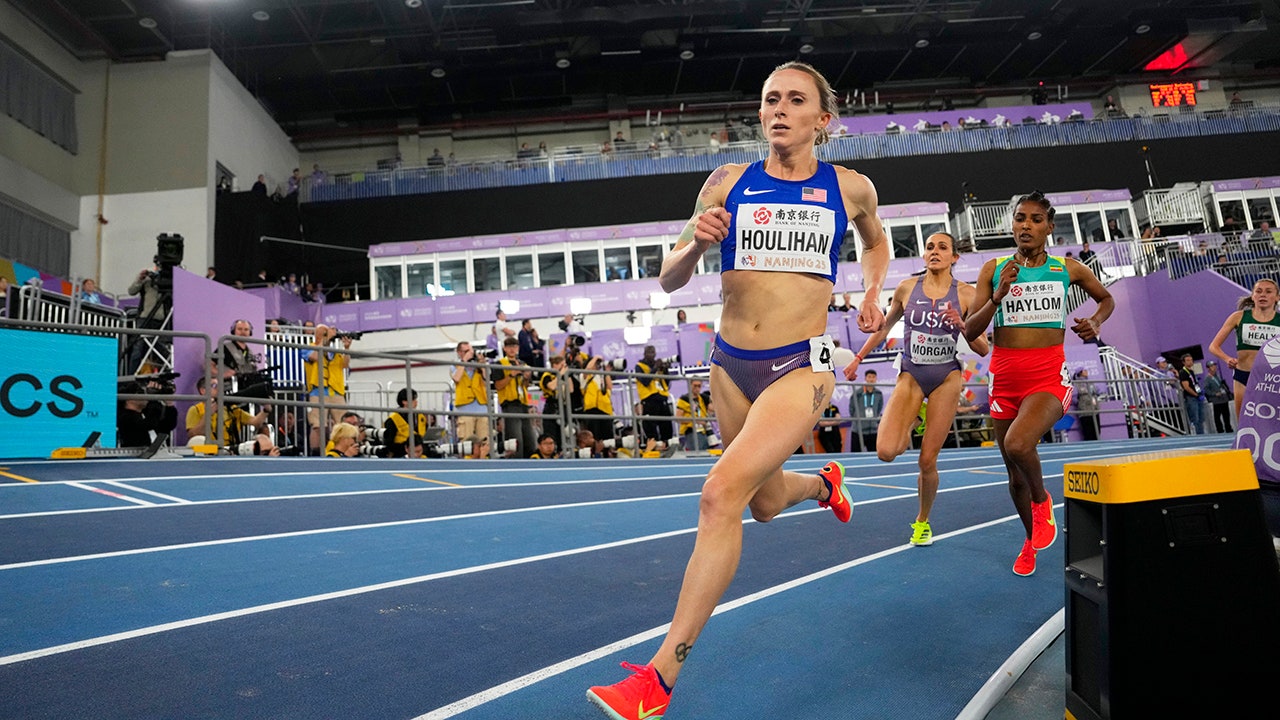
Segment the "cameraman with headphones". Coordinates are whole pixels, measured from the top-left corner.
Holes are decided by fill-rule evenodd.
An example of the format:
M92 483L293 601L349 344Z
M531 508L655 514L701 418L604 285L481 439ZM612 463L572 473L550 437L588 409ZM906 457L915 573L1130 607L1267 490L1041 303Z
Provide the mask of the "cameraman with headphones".
M643 359L635 364L635 371L641 375L635 380L638 394L644 416L672 416L668 381L656 374L666 374L669 369L665 361L656 359L656 347L648 344L644 350ZM673 430L671 421L645 420L642 424L645 437L661 441L669 446L673 435Z
M387 450L387 457L396 458L409 457L408 443L412 432L413 442L413 458L419 458L423 456L427 431L427 418L425 414L416 411L418 395L417 390L411 391L407 388L402 388L397 395L397 404L400 409L390 414L384 424L384 438Z
M346 399L346 370L349 364L349 355L326 350L332 340L340 336L337 329L321 324L316 326L311 348L300 351L304 362L304 372L308 400L314 400L324 395L329 417L335 424L340 421L342 413L341 404L336 399ZM318 407L308 407L307 414L310 431L310 445L314 453L320 446L320 416ZM352 341L351 336L341 335L343 349L349 349ZM324 378L320 377L320 352L324 352Z
M222 361L225 371L224 379L234 376L253 374L260 372L262 355L254 353L243 340L235 340L227 339L221 344ZM253 331L252 324L246 319L237 319L230 328L229 332L239 338L247 338L251 336ZM214 364L216 372L216 360Z
M454 384L454 408L457 413L456 420L456 435L459 442L475 437L488 438L490 433L487 412L489 398L486 368L459 366L455 367L451 374L451 378ZM483 362L469 342L463 341L458 343L455 352L460 362Z

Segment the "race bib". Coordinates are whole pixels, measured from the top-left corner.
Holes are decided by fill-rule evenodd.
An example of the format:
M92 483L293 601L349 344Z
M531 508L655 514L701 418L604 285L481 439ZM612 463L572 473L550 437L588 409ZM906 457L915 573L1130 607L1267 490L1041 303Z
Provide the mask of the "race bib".
M951 335L933 335L918 331L913 331L910 340L910 352L911 362L916 365L935 365L949 362L954 359L956 352L956 338Z
M1280 326L1260 323L1246 322L1241 324L1240 328L1241 332L1241 339L1244 344L1250 345L1256 347L1261 347L1273 338L1280 334Z
M783 204L743 204L737 209L734 269L785 272L801 272L830 275L832 271L830 254L835 240L835 211L829 208Z
M1065 314L1065 297L1062 284L1057 282L1014 283L1001 302L1001 309L1004 327L1013 326L1039 324L1050 324L1063 325Z
M833 340L828 334L810 339L810 362L814 372L834 372L834 367L832 360L835 348Z

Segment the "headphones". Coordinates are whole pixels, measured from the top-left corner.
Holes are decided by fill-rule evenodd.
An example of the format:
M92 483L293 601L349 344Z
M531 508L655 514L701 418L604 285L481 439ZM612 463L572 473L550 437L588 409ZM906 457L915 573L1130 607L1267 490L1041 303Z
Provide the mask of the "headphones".
M245 319L236 319L231 325L229 329L229 334L235 335L235 326L242 322L246 323L249 327L250 331L249 333L251 337L253 334L253 327L251 322Z

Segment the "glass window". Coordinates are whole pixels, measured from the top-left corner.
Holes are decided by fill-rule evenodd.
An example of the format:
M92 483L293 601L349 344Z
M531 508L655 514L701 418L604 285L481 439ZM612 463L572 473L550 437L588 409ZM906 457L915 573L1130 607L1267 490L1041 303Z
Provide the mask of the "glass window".
M663 245L648 244L636 246L636 251L638 267L638 277L658 277L661 271L664 249Z
M604 252L605 260L606 280L623 280L635 278L631 262L631 247L614 247L606 248Z
M890 228L890 234L893 250L893 257L897 258L908 257L917 257L921 255L915 225L909 226L896 226Z
M492 256L487 257L473 257L472 262L472 273L474 280L474 291L479 292L493 290L502 290L499 258Z
M565 254L562 248L558 247L554 250L543 250L538 253L538 286L549 286L562 285L566 283L566 277Z
M442 289L457 294L468 293L467 272L467 264L465 259L455 259L453 260L440 260L439 265L439 284Z
M721 251L719 243L713 243L706 251L703 256L702 261L703 272L707 274L719 274L721 267Z
M407 264L407 297L414 297L427 295L428 286L435 283L435 263L431 261L417 261Z
M533 259L531 254L524 254L512 255L505 256L506 281L508 289L527 289L535 287L533 271Z
M402 297L402 280L401 273L404 266L398 264L394 265L384 265L375 267L375 274L377 286L377 299L385 299L398 298Z
M1055 215L1052 245L1056 246L1065 245L1075 245L1080 243L1079 239L1077 235L1075 224L1075 214L1071 212L1062 212Z
M1260 223L1265 221L1274 226L1274 216L1270 198L1252 198L1248 200L1249 215L1254 228L1259 227Z
M577 284L599 282L601 278L599 254L595 248L588 250L574 250L572 254L573 272L573 283Z
M928 238L928 236L938 232L942 232L950 234L950 230L946 224L941 222L925 222L921 224L921 236L922 240Z
M1078 222L1081 241L1087 241L1093 243L1101 242L1105 241L1105 234L1103 228L1104 224L1101 212L1097 211L1079 211L1076 216Z
M1233 222L1237 230L1244 227L1245 215L1242 201L1238 200L1227 200L1219 202L1219 209L1223 224L1225 225L1228 218L1234 218Z
M1105 210L1107 221L1109 240L1116 240L1130 238L1135 236L1129 220L1129 213L1123 209Z

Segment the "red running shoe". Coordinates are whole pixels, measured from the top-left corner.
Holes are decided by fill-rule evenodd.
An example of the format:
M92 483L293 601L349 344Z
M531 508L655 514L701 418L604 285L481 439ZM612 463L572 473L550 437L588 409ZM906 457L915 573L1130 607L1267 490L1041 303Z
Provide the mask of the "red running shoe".
M1013 572L1020 576L1027 576L1031 575L1035 572L1037 551L1034 549L1032 541L1029 539L1024 542L1023 547L1016 560L1013 567Z
M850 521L852 510L852 500L844 483L845 470L842 464L836 461L828 462L818 473L829 490L829 496L827 501L819 501L820 507L830 507L840 521L846 523Z
M639 666L626 662L621 662L623 668L633 671L631 676L615 685L590 687L586 697L607 715L615 720L661 720L669 703L670 695L664 688L655 669L650 665Z
M1032 544L1035 550L1043 550L1049 547L1055 542L1058 531L1054 517L1052 496L1048 496L1043 503L1032 503Z

